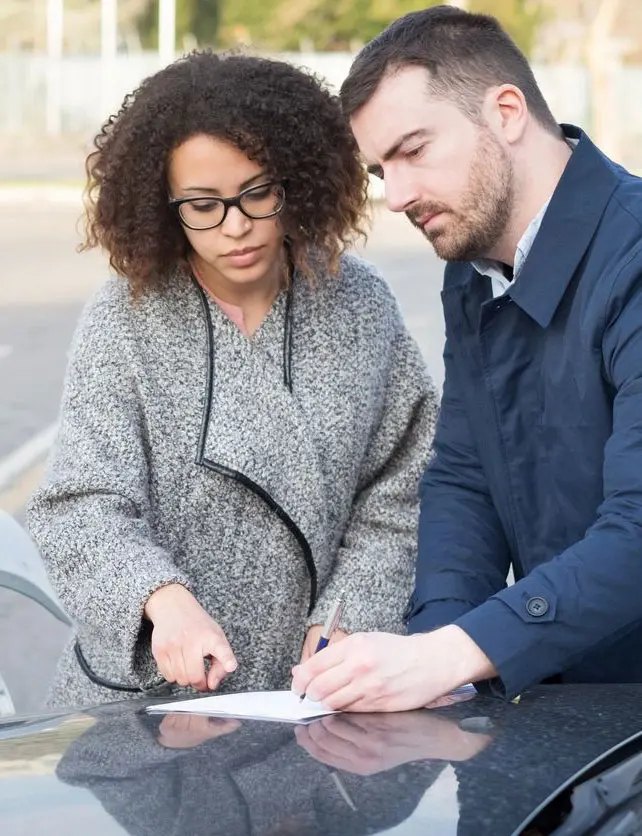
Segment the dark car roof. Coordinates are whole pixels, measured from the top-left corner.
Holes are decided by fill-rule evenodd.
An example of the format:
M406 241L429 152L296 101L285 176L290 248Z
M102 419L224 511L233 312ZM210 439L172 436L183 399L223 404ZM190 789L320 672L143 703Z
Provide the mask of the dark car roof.
M9 720L0 724L0 832L5 836L27 833L156 836L167 834L235 836L239 834L340 836L376 833L475 836L510 836L554 791L603 754L641 732L642 685L566 685L540 687L524 696L518 706L480 697L445 708L391 715L335 715L301 728L287 724L146 714L145 702L129 701L77 712Z

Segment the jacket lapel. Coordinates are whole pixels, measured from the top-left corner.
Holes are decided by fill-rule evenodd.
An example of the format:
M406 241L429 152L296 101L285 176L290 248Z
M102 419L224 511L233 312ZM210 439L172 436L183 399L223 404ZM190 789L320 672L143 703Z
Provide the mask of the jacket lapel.
M288 528L301 546L311 579L310 610L316 599L316 563L326 559L330 544L324 481L318 454L310 434L305 415L287 384L288 345L281 342L274 352L267 353L260 344L254 346L248 341L238 343L240 350L226 344L225 336L217 331L218 312L199 286L202 309L209 336L208 343L209 367L197 461L199 465L226 476L243 485L265 503Z
M572 126L563 126L568 137L579 140L556 188L522 270L509 292L513 300L542 328L547 328L589 247L609 201L618 185L618 179L614 165L597 149L585 134ZM590 190L585 186L590 182Z

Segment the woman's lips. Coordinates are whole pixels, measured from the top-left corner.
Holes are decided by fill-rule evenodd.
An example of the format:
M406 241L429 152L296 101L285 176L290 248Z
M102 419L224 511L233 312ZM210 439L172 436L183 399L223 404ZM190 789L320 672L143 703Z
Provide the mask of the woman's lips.
M227 253L224 257L231 265L238 267L246 267L251 266L260 260L263 247L259 246L260 247L251 247L241 248Z

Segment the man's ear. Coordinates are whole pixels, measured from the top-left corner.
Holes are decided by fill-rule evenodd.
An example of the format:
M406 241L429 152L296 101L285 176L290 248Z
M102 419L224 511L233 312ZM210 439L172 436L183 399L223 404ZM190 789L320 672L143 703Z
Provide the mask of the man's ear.
M524 95L518 87L510 84L505 84L488 89L482 107L482 114L493 131L499 138L503 137L507 144L514 144L520 140L526 128L528 117L528 109Z

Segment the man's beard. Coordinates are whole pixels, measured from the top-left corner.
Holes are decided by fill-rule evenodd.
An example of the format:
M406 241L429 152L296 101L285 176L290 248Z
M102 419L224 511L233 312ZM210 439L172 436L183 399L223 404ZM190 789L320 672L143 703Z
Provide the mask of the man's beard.
M418 228L432 244L438 257L450 261L470 261L487 256L503 235L512 213L514 201L513 169L510 157L488 130L484 130L481 134L471 162L469 181L459 209L455 210L445 204L431 203L419 204L406 213L410 221ZM443 225L427 231L420 226L418 219L444 212Z

